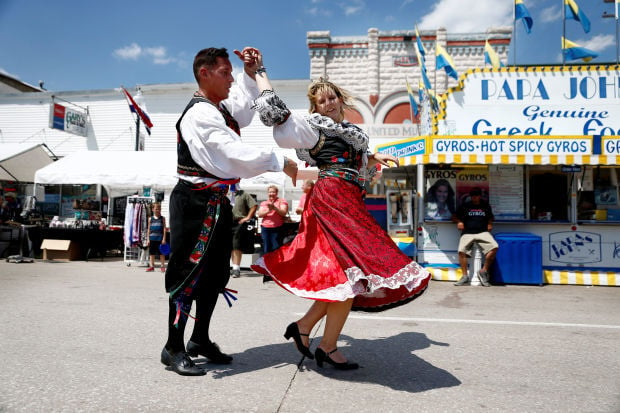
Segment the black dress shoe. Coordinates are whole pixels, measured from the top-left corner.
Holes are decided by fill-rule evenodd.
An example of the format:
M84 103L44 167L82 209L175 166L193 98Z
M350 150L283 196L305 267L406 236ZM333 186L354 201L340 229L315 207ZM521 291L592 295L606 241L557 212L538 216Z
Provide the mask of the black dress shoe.
M359 365L356 363L345 362L339 363L331 359L330 355L337 351L337 348L329 352L326 352L318 347L315 352L316 362L319 367L323 367L323 362L330 364L335 368L339 370L349 370L358 369Z
M284 336L287 340L292 337L294 340L297 348L300 353L310 359L314 359L314 355L313 355L308 347L304 345L302 341L301 336L309 336L308 334L304 334L300 333L297 323L293 322L294 323L289 324L285 332Z
M210 341L206 344L199 344L194 342L190 340L187 344L187 351L190 356L195 357L201 355L209 359L210 362L217 364L230 364L234 358L232 356L222 353L219 347L216 343Z
M167 366L173 371L180 375L189 376L199 376L207 374L205 370L195 365L195 364L186 352L179 352L171 354L165 347L161 354L161 362Z
M170 366L171 364L171 359L172 357L169 351L164 347L162 350L161 355L161 363L165 365L166 366Z

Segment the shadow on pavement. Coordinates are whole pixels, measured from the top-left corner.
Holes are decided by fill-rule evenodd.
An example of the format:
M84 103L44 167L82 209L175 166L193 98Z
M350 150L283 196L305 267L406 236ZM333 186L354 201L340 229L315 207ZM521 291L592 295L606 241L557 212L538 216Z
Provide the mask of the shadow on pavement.
M351 344L351 347L345 346L340 347L351 361L359 362L360 370L350 371L339 371L329 366L319 368L314 361L306 358L301 359L292 342L251 348L241 353L233 354L234 360L231 365L223 366L209 363L203 358L194 360L202 367L208 370L211 376L216 379L268 368L277 368L286 366L294 362L299 363L299 369L301 373L312 370L324 376L352 382L373 383L385 386L395 390L415 393L434 389L458 386L462 383L452 374L429 363L413 353L434 345L446 347L450 344L430 340L424 333L406 332L395 336L376 339L354 339L348 336L341 336L340 340Z

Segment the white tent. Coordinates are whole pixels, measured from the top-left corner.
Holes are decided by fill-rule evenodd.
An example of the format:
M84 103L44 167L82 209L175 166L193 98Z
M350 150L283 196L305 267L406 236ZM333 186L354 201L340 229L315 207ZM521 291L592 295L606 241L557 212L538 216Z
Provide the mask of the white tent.
M37 171L34 177L34 182L38 184L100 184L104 186L111 197L127 195L137 192L141 193L143 187L149 187L153 190L158 191L165 190L168 194L177 182L176 172L177 156L176 151L84 151L71 154ZM265 189L269 184L276 184L282 188L290 186L290 179L280 172L268 172L256 177L242 180L241 187L247 190ZM300 174L299 179L306 179L306 175Z
M176 152L170 151L84 151L71 154L35 172L34 180L35 184L102 184L106 189L110 197L114 197L132 194L136 192L142 193L142 187L149 187L155 191L165 190L169 193L176 183Z
M2 144L0 147L0 180L24 182L34 182L35 172L49 164L54 163L50 153L43 144Z

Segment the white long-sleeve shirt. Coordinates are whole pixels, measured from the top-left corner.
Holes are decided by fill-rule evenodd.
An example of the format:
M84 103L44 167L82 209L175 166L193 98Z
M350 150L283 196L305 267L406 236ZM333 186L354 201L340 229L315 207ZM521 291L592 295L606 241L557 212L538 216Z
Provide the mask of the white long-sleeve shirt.
M196 163L210 173L221 178L246 178L255 176L265 172L275 172L282 171L284 167L284 156L277 154L272 148L257 148L243 143L240 136L226 125L224 118L217 108L208 102L198 102L187 111L182 120L180 126L182 137L187 143L192 157ZM252 102L259 94L255 82L244 72L237 76L237 85L232 88L228 99L220 103L226 107L242 129L250 123L254 115L254 111L250 109ZM212 183L213 179L207 178L178 175L179 178L195 183Z
M300 149L309 149L314 147L318 141L319 137L319 132L310 125L307 120L307 116L292 112L288 119L282 124L274 126L273 135L276 142L281 148Z

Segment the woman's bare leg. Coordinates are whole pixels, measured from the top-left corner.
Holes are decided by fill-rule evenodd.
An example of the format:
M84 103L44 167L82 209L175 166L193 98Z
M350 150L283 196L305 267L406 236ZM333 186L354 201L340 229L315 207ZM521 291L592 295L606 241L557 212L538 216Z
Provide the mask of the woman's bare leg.
M353 299L349 299L342 302L333 302L327 303L327 315L324 333L318 347L324 351L329 352L337 348L337 342L352 307ZM331 359L338 363L342 363L347 361L343 354L338 351L330 355Z
M297 323L300 333L306 334L310 334L315 325L327 314L327 308L329 303L321 301L315 301L310 308L302 318L297 321ZM309 345L309 336L301 336L303 344L307 346Z

